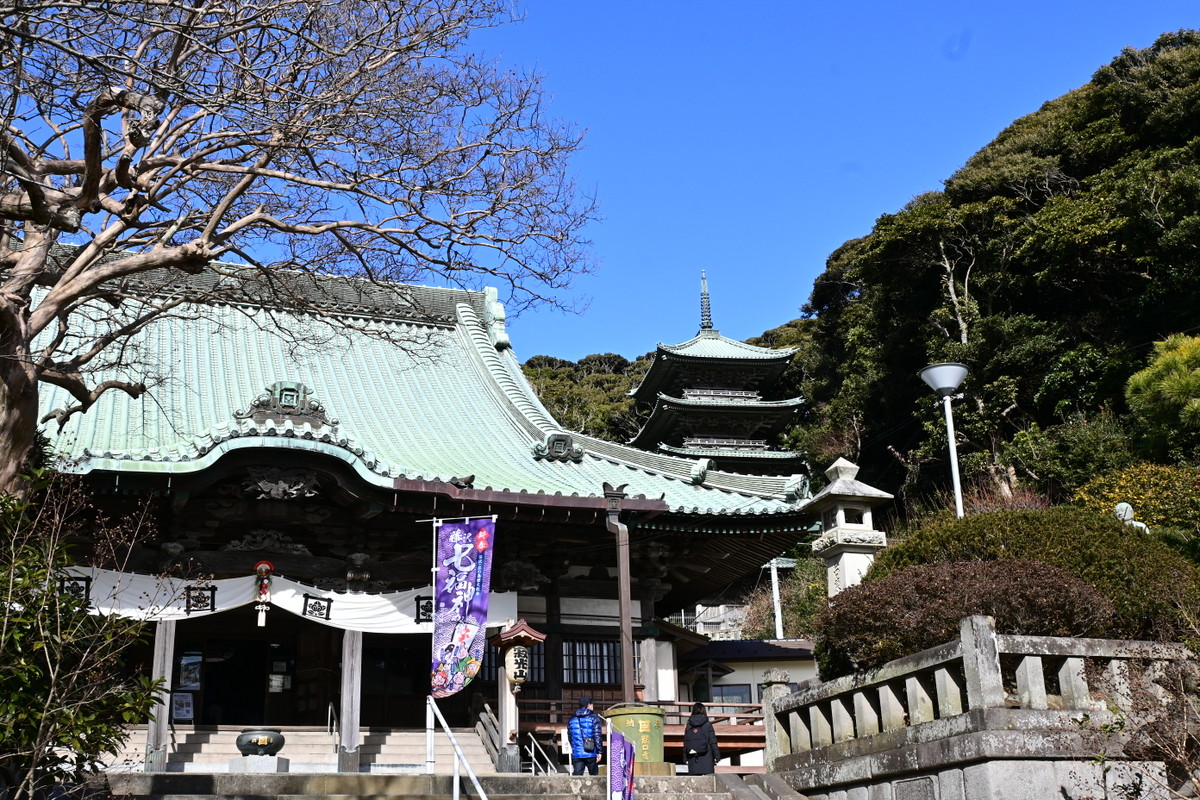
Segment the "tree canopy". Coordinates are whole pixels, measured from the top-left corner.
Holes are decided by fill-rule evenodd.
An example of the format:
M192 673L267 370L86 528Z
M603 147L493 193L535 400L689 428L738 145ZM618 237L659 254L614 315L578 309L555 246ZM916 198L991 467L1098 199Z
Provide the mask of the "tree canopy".
M1126 396L1135 418L1144 431L1148 447L1156 456L1195 461L1200 458L1200 337L1175 334L1155 344L1154 354L1148 366L1131 377L1127 385Z
M629 393L641 382L651 361L649 353L631 362L616 353L588 355L575 362L542 355L533 356L523 364L523 371L540 399L558 422L568 429L611 441L624 442L633 437L641 426Z
M1124 384L1144 364L1151 343L1193 328L1200 289L1200 32L1164 34L1150 49L1127 49L1083 86L1015 122L946 181L943 190L919 195L900 211L881 216L868 236L846 243L831 255L803 310L813 327L801 387L811 409L793 440L819 464L841 455L863 464L863 479L888 490L905 490L934 475L942 483L946 450L945 425L917 371L929 362L961 361L971 369L954 413L964 474L981 476L1008 491L1022 479L1033 480L1029 448L1013 450L1014 438L1031 431L1058 441L1105 433L1098 428L1060 433L1060 427L1127 413ZM1094 465L1059 460L1052 471L1075 482ZM1099 466L1122 466L1132 459L1108 447Z
M11 487L35 429L39 380L69 389L76 403L59 417L88 408L104 390L142 394L146 377L131 363L127 379L95 385L89 372L131 358L128 337L192 299L217 299L251 281L257 296L330 316L319 297L327 275L354 276L383 292L396 281L439 280L465 286L499 282L515 310L534 302L568 303L557 294L589 263L580 229L593 215L593 201L576 194L567 173L567 158L580 146L577 133L547 116L539 79L485 62L466 50L471 30L507 22L506 4L498 0L237 0L219 4L163 2L25 4L0 2L0 80L8 91L0 106L0 458L0 489Z

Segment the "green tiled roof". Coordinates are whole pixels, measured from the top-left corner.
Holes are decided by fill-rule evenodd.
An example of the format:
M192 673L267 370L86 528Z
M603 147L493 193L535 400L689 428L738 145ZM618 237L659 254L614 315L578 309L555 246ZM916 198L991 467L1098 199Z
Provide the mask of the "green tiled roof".
M474 475L473 489L599 497L604 483L626 484L629 495L663 500L678 513L726 515L791 515L805 499L795 494L804 485L799 478L737 475L706 470L707 461L652 453L571 433L565 457L547 455L547 436L566 433L550 416L525 381L504 329L503 308L485 293L413 287L423 313L408 316L399 309L354 306L354 291L341 309L359 330L349 332L320 318L264 308L250 301L189 308L188 318L163 319L138 335L134 343L149 376L163 376L137 401L119 392L107 392L88 413L74 415L60 434L52 425L47 431L73 471L186 473L202 470L226 453L251 447L324 453L347 462L365 482L390 488L397 478L434 481ZM303 383L329 416L328 425L296 419L258 420L242 415L269 385L283 381ZM64 391L44 384L41 399L43 413L70 402ZM129 369L93 375L95 380L131 377Z
M771 384L779 378L795 353L795 349L771 349L748 344L722 336L716 330L702 329L694 338L678 345L658 344L652 363L640 384L628 393L640 404L650 404L661 394L679 394L682 389L706 385L722 385L712 383L715 374L725 373L732 383L724 388L752 389L761 384ZM697 382L697 374L704 375L702 383Z
M667 345L660 343L657 348L660 352L676 356L704 359L733 359L775 361L788 361L797 351L792 348L773 349L756 346L722 336L715 330L701 330L694 338L677 345Z

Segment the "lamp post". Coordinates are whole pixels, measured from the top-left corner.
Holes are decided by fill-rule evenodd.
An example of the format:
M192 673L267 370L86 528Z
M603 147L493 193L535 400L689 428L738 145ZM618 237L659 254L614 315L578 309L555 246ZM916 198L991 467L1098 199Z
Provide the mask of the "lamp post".
M942 400L945 414L948 437L952 478L955 497L957 517L962 518L964 513L951 404L952 397L968 373L967 367L961 363L948 362L930 365L920 370L919 375L923 381L935 391Z

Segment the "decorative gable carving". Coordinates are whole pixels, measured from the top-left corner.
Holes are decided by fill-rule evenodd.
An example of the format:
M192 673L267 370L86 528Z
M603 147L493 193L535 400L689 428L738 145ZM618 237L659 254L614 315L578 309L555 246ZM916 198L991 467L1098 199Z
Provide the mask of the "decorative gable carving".
M246 410L235 412L234 416L239 419L251 419L257 423L268 421L298 420L308 422L316 426L337 425L338 420L329 416L324 407L312 394L312 390L302 383L293 381L278 381L266 387L266 393L258 395Z
M242 481L242 488L247 496L256 499L288 500L316 496L318 479L315 474L302 469L273 467L247 467L249 476Z
M576 443L571 435L563 432L557 432L546 435L545 441L533 444L532 450L535 458L559 461L581 461L585 450Z

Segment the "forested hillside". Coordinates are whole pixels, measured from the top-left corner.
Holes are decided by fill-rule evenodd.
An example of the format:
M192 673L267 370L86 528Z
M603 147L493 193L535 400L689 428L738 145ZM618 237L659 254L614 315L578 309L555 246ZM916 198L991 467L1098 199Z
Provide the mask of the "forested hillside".
M1005 493L1022 486L1061 500L1091 476L1141 460L1175 463L1195 462L1200 422L1200 350L1193 339L1168 336L1200 333L1200 31L1165 34L1150 49L1125 51L1096 72L1091 82L1015 122L945 181L943 190L919 195L900 211L880 216L870 234L844 244L831 255L798 319L766 333L755 342L801 348L788 380L809 402L806 415L786 439L819 469L841 455L862 465L860 478L890 491L917 494L948 482L944 419L916 371L932 361L962 361L971 371L954 408L964 475ZM608 433L630 430L629 408L605 400L617 416ZM1157 357L1155 371L1139 377L1143 389L1126 386Z

